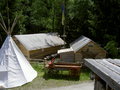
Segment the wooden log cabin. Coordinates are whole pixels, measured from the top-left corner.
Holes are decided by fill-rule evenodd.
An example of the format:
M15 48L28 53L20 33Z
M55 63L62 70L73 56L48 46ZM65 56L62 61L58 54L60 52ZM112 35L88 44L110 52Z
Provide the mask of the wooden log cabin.
M20 49L27 58L31 60L32 59L38 60L43 58L44 56L52 54L57 53L57 49L58 50L66 43L55 33L41 33L39 34L32 34L20 35L16 35L13 37L16 43Z
M98 59L103 58L105 58L107 53L105 50L93 41L90 39L84 36L82 36L70 44L70 48L58 50L58 54L60 54L61 61L70 62L76 62L81 63L81 62L83 63L84 62L84 58L100 58Z
M85 65L92 70L95 74L95 83L94 90L120 90L120 59L94 59L96 60L92 59L85 59Z

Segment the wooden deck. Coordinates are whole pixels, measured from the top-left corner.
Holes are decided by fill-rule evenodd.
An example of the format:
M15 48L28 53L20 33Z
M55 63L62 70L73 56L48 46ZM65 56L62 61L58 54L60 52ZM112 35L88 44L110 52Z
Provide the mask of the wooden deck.
M120 60L116 59L85 59L85 65L89 68L97 75L103 80L105 81L107 85L110 85L108 86L112 89L109 90L120 90ZM108 90L107 88L106 90Z

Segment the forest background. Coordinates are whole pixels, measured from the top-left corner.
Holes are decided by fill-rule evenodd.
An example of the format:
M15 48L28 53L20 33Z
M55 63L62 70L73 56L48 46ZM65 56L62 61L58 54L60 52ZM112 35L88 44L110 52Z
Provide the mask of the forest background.
M0 12L2 15L7 25L8 19L8 14L10 19L11 24L15 17L15 16L19 16L19 19L12 35L19 34L44 33L57 32L62 37L64 33L66 35L65 40L68 44L70 43L82 35L83 35L90 38L91 39L96 42L108 52L108 57L111 58L120 58L120 0L0 0ZM6 37L6 33L3 31L1 27L0 28L0 47L4 41ZM62 10L64 4L64 18L65 20L63 25L62 23L63 18L63 14Z

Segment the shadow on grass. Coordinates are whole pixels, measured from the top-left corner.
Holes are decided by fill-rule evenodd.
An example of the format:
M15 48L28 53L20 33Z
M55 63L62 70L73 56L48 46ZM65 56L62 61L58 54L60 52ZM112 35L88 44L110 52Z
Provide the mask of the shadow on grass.
M90 72L90 70L88 69L83 69L80 71L80 75L74 76L69 74L69 71L60 71L52 70L48 70L48 71L44 73L43 78L46 80L52 79L63 80L61 79L66 80L76 81L83 80L81 81L85 80L89 80Z
M65 80L78 81L79 81L79 77L77 76L73 76L61 74L52 74L46 73L48 74L44 74L43 78L47 80L52 79L63 80L61 79Z

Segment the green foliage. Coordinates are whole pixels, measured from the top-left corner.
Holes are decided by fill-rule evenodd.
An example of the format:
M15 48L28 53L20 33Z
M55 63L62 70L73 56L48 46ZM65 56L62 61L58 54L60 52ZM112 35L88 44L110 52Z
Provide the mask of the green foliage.
M119 37L118 33L119 33L120 26L119 28L120 21L120 17L119 19L120 13L120 4L118 0L99 0L101 1L97 0L93 0L94 2L92 13L94 15L95 19L92 20L95 22L94 28L96 31L96 35L100 35L95 37L98 38L96 39L100 41L100 43L105 43L109 41L109 39L105 39L106 34L113 36L116 36L117 41Z
M0 10L2 14L4 19L7 26L8 28L8 17L10 20L10 26L11 26L15 17L18 16L19 18L17 24L13 33L13 34L17 34L21 32L21 33L25 32L26 28L25 29L25 24L27 15L24 15L25 11L26 13L28 9L26 5L23 4L23 2L28 2L25 0L1 0L0 2L1 6Z
M109 53L110 57L115 58L119 57L118 56L118 54L117 43L114 41L109 41L105 47L105 48Z
M101 44L102 48L103 47L107 46L108 53L109 55L108 44L112 41L117 42L117 44L116 48L120 48L120 40L119 42L120 34L119 36L120 30L120 4L119 0L0 0L0 11L2 14L6 24L8 24L8 17L7 15L9 11L9 14L11 25L16 15L20 17L13 33L13 35L16 34L32 33L49 32L57 32L61 35L63 35L63 32L64 26L61 25L62 15L61 5L62 5L64 1L65 7L65 29L66 33L65 34L67 35L66 40L67 43L71 43L73 41L81 35L84 35L92 39L96 42ZM1 33L4 42L5 34L1 28L0 29ZM111 54L108 56L115 57L116 57L116 54L110 53Z
M89 12L88 12L90 7L89 2L90 4L89 0L76 0L72 1L74 0L69 0L67 6L68 4L67 9L68 13L67 16L67 20L66 25L67 23L66 29L68 38L67 36L67 40L69 44L72 40L73 41L81 35L83 35L88 36L89 34L89 24L88 20ZM69 36L73 38L69 39Z

